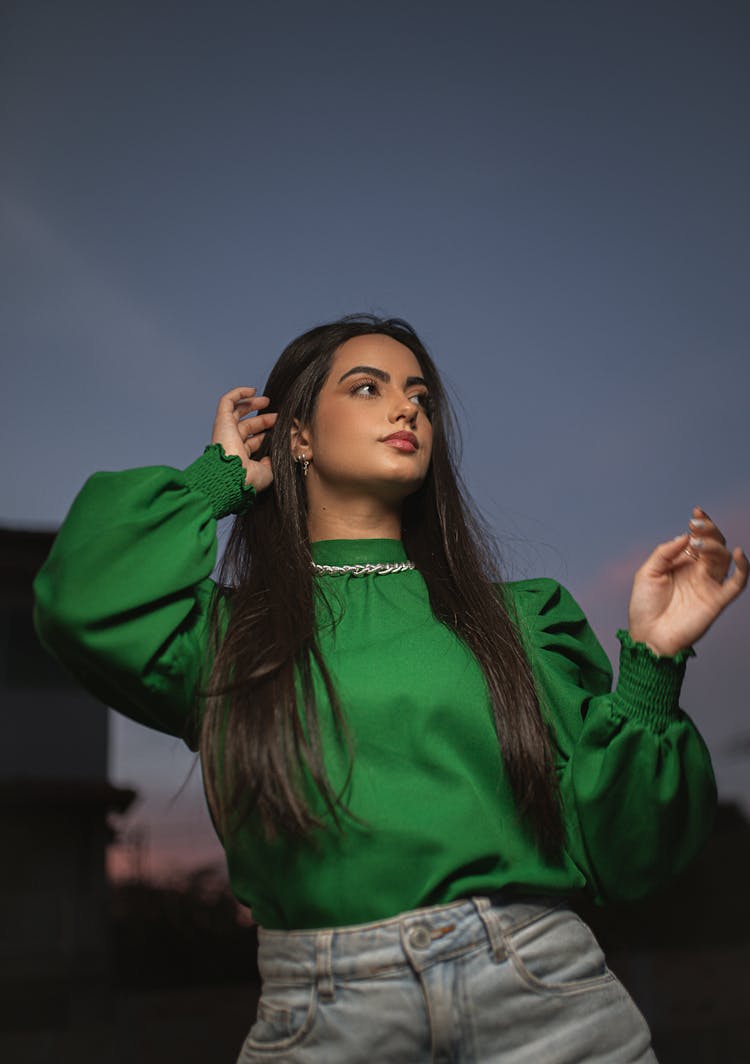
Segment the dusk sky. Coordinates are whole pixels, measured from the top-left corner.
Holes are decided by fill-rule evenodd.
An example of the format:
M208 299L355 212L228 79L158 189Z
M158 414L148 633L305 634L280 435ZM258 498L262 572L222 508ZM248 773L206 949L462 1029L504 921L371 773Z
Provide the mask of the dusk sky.
M403 316L415 326L442 369L457 404L467 483L499 537L511 576L547 575L563 581L580 601L612 657L634 570L657 543L684 530L693 504L702 505L724 529L730 543L750 548L750 475L748 468L750 173L750 7L746 2L319 2L6 2L0 11L0 327L4 357L2 523L11 527L56 528L89 473L143 465L186 466L208 443L217 396L237 384L260 386L287 340L314 324L357 310ZM200 797L199 770L176 799L193 759L181 744L113 716L111 774L142 794L128 821L149 830L154 870L216 854ZM750 715L747 669L750 594L720 619L689 664L683 703L710 743L723 799L739 799L750 814Z

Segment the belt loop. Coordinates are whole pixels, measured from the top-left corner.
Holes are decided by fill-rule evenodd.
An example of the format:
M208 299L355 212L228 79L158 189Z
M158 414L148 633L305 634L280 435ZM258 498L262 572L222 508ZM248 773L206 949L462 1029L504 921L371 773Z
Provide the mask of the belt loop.
M317 933L315 977L319 1000L333 1002L335 999L335 995L332 965L332 948L333 930L327 930Z
M474 904L486 930L490 942L495 963L500 963L506 959L507 953L501 921L492 908L492 899L486 896L478 896L471 899Z

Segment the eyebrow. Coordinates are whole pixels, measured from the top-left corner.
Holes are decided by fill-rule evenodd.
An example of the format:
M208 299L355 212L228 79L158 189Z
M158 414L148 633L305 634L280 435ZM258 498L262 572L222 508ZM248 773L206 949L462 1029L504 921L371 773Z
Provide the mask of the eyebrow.
M386 383L390 382L391 378L389 373L380 369L369 366L358 366L352 368L342 375L338 383L342 382L348 377L360 373L367 373ZM419 376L407 377L405 386L422 385L426 386L426 382L424 378Z

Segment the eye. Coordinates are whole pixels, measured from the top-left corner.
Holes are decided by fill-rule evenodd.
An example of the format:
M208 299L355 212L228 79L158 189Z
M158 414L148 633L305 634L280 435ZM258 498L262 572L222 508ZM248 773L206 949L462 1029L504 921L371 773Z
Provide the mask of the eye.
M431 413L432 407L429 393L425 392L419 392L409 396L410 401L412 402L422 410L429 419Z
M361 396L367 398L372 398L379 394L378 383L374 380L369 379L355 384L350 388L350 394Z

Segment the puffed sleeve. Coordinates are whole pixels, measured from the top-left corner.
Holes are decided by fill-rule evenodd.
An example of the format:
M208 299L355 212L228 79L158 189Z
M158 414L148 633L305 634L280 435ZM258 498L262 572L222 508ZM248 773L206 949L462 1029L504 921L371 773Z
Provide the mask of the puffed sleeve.
M244 469L238 456L227 456L217 443L184 471L162 466L93 474L76 498L35 581L35 626L41 642L94 697L139 722L184 739L193 750L197 747L194 698L208 651L208 618L215 586L210 576L217 557L216 519L232 512L239 512L251 502L255 490L245 485Z
M598 901L636 899L661 886L693 859L709 836L716 805L716 786L708 750L693 722L679 706L679 695L689 650L672 657L659 657L643 644L634 644L626 632L617 632L621 643L619 679L613 692L611 666L578 604L564 588L550 579L516 583L516 605L521 633L527 647L543 712L550 724L554 739L570 856L582 871Z

